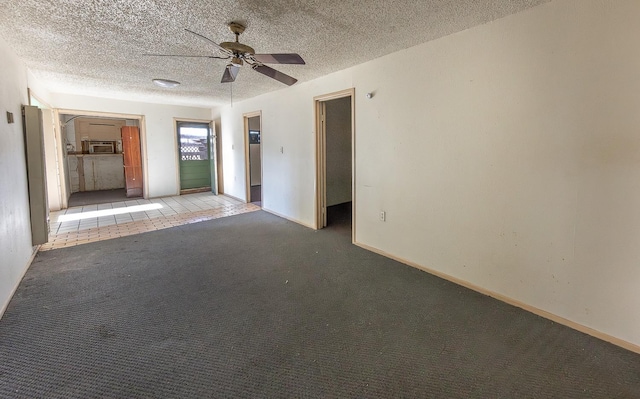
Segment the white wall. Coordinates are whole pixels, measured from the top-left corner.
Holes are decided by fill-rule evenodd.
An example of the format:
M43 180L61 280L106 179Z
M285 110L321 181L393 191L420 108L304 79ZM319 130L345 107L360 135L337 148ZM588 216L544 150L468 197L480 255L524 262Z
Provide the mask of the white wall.
M314 207L315 141L313 107L312 97L336 91L353 86L352 73L348 70L335 73L327 77L264 95L220 109L221 120L222 152L224 164L224 181L225 193L242 199L246 199L244 183L243 114L256 111L262 111L261 130L262 162L262 207L308 226L313 226L315 222Z
M25 155L21 109L21 105L28 104L27 87L27 69L4 42L0 40L0 118L0 253L2 257L0 263L0 317L4 311L27 266L33 251L31 237ZM7 123L6 112L12 112L15 122L11 124Z
M177 157L177 141L174 123L174 118L185 119L211 120L211 109L205 108L165 105L91 97L52 93L52 106L61 109L94 112L100 112L137 115L143 115L146 126L146 145L144 155L148 164L142 166L148 174L148 197L158 197L179 194Z
M244 198L242 150L242 112L263 110L263 207L310 226L314 220L314 151L313 96L356 87L356 241L629 342L640 346L640 193L640 26L640 1L556 0L529 10L306 83L245 101L221 110L225 163L225 191ZM387 211L387 222L378 221L379 210ZM365 92L376 92L372 100L365 99Z

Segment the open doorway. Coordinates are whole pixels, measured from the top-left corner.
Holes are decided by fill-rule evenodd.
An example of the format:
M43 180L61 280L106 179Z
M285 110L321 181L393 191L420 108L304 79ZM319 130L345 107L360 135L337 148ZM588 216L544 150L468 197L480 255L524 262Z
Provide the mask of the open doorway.
M81 206L124 201L132 198L143 197L145 189L143 171L143 131L142 116L104 113L91 113L57 110L64 154L61 168L65 177L61 190L66 193L68 207Z
M251 113L244 114L245 160L246 158L246 182L247 202L262 206L262 171L261 148L261 111Z
M353 115L354 107L354 89L342 91L315 98L316 124L316 150L317 154L316 177L317 196L316 201L316 227L320 229L328 226L337 225L351 229L352 241L355 236L354 197L354 169L353 165L355 136Z
M195 121L184 121L178 120L176 124L178 147L180 194L210 191L217 195L216 177L217 177L215 156L216 152L215 145L215 138L211 122Z

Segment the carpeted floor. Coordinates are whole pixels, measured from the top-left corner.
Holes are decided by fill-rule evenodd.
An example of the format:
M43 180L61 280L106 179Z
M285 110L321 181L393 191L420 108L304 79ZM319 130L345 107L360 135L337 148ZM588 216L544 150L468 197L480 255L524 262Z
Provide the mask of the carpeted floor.
M640 356L349 244L351 230L341 222L317 232L261 211L240 215L81 246L44 252L37 256L0 323L0 398L211 398L310 397L333 398L640 398Z

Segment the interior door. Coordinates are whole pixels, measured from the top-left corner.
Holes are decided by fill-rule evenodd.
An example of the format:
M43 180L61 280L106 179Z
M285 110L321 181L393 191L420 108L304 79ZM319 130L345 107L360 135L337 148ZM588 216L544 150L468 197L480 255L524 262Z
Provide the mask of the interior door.
M177 122L179 149L180 187L181 192L190 191L202 191L212 189L212 176L215 172L215 164L212 169L211 160L211 131L209 123L195 122Z
M125 181L126 197L138 197L143 195L143 187L142 166L140 144L140 136L138 127L134 126L123 126L121 129Z

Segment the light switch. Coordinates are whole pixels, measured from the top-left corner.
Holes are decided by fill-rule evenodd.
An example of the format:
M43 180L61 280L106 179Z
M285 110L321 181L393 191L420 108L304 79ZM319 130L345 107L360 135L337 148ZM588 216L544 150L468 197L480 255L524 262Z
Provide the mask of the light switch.
M7 111L6 113L7 117L7 123L11 124L15 122L14 121L13 113Z

